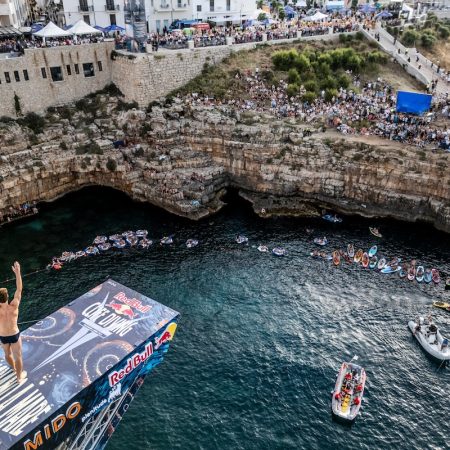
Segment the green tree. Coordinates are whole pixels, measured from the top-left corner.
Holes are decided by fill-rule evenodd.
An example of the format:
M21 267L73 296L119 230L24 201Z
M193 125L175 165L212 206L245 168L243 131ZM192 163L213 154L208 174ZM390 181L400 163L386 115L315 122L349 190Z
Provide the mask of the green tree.
M281 5L278 10L278 16L280 20L284 20L286 18L286 14L284 9Z
M417 32L413 30L406 30L402 35L401 40L403 44L407 47L412 47L415 43L419 36Z
M267 19L267 17L266 13L260 13L257 18L258 21L261 22L262 22Z
M288 82L291 84L299 84L300 82L300 76L298 72L295 68L290 68L288 74Z
M257 3L257 9L262 9L264 2L263 0L258 0Z
M318 85L316 81L314 80L309 80L303 84L304 87L306 91L317 93L318 91Z
M304 94L303 93L302 99L303 101L308 103L311 104L316 100L317 96L315 92L309 92L309 91Z
M299 86L296 84L289 84L286 90L288 97L293 97L299 94Z
M333 97L336 98L338 94L338 91L335 89L326 89L325 92L325 101L330 102L332 101Z

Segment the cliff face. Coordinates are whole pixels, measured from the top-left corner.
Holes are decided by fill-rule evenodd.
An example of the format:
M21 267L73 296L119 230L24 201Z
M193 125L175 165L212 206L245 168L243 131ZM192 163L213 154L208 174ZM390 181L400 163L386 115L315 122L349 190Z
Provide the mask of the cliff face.
M217 211L222 205L220 198L228 185L239 188L243 196L252 202L256 213L270 215L318 215L322 208L368 216L387 216L409 221L422 220L431 222L438 228L450 232L450 176L448 170L450 154L420 150L384 140L370 138L371 144L364 143L361 138L346 139L333 132L306 131L304 126L290 119L277 121L270 117L248 113L240 116L224 109L194 108L176 104L168 108L155 108L149 115L139 111L125 111L112 119L94 120L87 129L80 130L63 121L58 121L31 145L26 133L16 126L8 126L7 131L0 134L2 154L0 169L0 212L26 201L52 200L67 192L92 184L110 186L125 192L135 199L150 202L177 214L197 219ZM140 144L121 150L114 150L110 142L123 136L122 130ZM80 154L94 144L98 154Z

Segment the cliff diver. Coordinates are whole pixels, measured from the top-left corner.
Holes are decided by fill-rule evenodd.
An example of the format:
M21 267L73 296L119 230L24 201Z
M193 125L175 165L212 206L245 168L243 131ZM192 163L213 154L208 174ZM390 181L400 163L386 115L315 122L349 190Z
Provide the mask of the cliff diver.
M16 261L12 267L16 280L16 291L12 300L9 301L7 288L0 288L0 340L5 354L5 358L10 367L16 372L17 380L20 384L27 378L27 372L23 370L22 349L22 343L19 329L17 323L22 292L22 280L20 264Z

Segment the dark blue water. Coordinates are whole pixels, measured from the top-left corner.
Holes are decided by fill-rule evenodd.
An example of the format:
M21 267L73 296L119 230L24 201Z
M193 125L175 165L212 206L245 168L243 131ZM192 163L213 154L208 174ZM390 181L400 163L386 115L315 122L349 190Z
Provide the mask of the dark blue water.
M25 273L45 266L54 254L86 247L97 234L111 234L128 229L147 228L152 239L174 233L175 243L171 248L155 246L147 251L131 250L75 261L59 272L42 272L25 278L25 289L20 321L44 317L109 276L181 312L180 326L165 360L148 378L110 442L108 449L315 449L448 448L450 405L448 391L450 371L427 359L407 328L407 321L430 311L445 335L450 335L450 315L431 308L432 300L446 297L442 286L422 286L348 265L337 268L309 257L314 236L327 234L331 248L353 242L356 247L368 248L377 240L369 234L368 225L379 226L385 237L377 242L382 254L417 260L450 273L450 237L428 226L347 218L342 225L296 219L260 219L255 217L246 203L233 199L233 204L216 216L195 224L146 205L135 203L117 192L88 188L45 207L37 218L0 229L0 279L9 278L11 261L20 260ZM361 415L351 429L331 421L330 395L340 363L356 354L369 375ZM284 246L290 253L284 258L258 253L254 245ZM233 242L237 232L249 237L250 245L242 248ZM183 244L187 238L199 238L200 246L189 251ZM314 228L314 235L306 234L305 227Z

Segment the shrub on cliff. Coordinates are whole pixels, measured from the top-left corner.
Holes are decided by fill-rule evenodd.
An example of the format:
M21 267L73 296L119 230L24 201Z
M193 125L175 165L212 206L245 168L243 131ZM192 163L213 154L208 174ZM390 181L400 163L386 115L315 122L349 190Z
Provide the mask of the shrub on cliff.
M117 162L113 159L109 157L106 164L107 169L112 172L116 170L117 168Z
M89 154L93 154L102 155L103 151L101 147L94 141L90 141L90 142L83 144L80 145L76 150L76 154L78 155Z
M128 111L132 109L139 109L139 106L137 102L136 101L130 102L125 102L120 99L119 98L117 105L116 110L121 111Z
M305 102L311 104L316 100L317 96L315 92L309 92L309 91L304 94L303 93L302 100Z
M29 112L23 117L17 120L20 125L25 126L32 130L35 135L42 133L44 129L46 123L45 118L33 112Z

